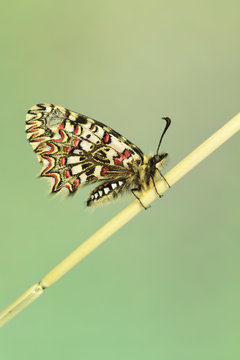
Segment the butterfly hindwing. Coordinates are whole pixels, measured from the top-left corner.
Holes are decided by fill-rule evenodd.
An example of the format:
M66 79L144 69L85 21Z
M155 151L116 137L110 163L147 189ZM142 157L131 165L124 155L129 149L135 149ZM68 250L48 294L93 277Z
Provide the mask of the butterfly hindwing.
M76 191L79 187L93 182L126 178L131 177L131 165L133 162L143 164L143 153L139 148L110 128L99 122L88 117L69 110L62 107L50 104L39 104L31 108L28 113L26 121L26 130L29 142L32 144L33 148L44 167L41 176L46 177L50 177L54 179L54 184L52 190L54 193L65 187L72 193Z

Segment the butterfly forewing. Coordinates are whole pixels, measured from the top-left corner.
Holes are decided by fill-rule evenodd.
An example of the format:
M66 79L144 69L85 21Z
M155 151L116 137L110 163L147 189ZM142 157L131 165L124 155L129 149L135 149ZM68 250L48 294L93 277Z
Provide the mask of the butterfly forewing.
M132 163L143 164L143 154L140 149L115 131L101 123L86 116L52 104L40 104L31 108L28 112L26 122L26 130L28 139L43 165L41 176L54 178L54 184L52 190L54 193L65 187L72 193L76 191L80 186L99 181L121 179L129 178L132 174Z

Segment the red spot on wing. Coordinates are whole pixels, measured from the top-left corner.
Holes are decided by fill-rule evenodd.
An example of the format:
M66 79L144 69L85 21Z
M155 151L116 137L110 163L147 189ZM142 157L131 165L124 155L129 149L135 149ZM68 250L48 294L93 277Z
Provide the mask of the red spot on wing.
M128 158L132 155L130 153L126 148L123 153L118 153L118 157L115 157L114 159L114 163L117 165L123 165L123 160Z
M47 139L45 138L40 138L36 137L36 139L34 136L34 139L32 134L31 141L42 142L43 142ZM35 135L38 136L38 135L39 134Z
M72 147L65 147L64 150L68 153L74 148Z
M56 190L56 188L59 183L59 178L56 174L52 173L48 174L46 174L43 176L50 177L51 177L55 179L55 183L54 184L53 189Z
M73 131L74 134L78 134L79 130L79 126L77 124L74 129L74 133Z
M115 164L118 165L122 165L122 159L120 158L115 158L114 161Z
M49 154L53 152L54 150L54 145L51 143L47 142L47 144L51 149L43 153L45 154Z
M47 156L45 156L43 155L42 157L47 160L49 164L48 164L47 168L42 171L42 175L43 173L45 176L46 172L48 172L51 168L53 163L52 162L52 158L51 158Z
M78 146L80 142L80 139L77 138L73 140L73 144L75 147L79 147Z
M65 126L63 122L58 128L59 130L64 129Z
M101 173L102 176L105 176L107 174L105 173L109 171L109 168L105 167L103 167Z
M106 132L104 136L103 141L104 143L108 143L110 139L110 137L109 133Z
M67 158L64 157L60 158L60 163L61 165L65 165L66 161L66 159Z
M40 134L39 135L39 130L38 126L40 126L34 121L35 122L29 121L28 124L34 124L26 131L31 134L32 132L31 138L30 136L31 141L43 141L47 139L45 138L40 138L42 139L37 138Z
M65 137L65 135L63 131L61 130L59 130L59 135L62 137L59 139L53 139L53 141L58 142L63 142Z
M41 142L37 147L37 149L36 147L37 152L43 152L45 148L45 145L47 145L43 142Z
M70 185L69 184L65 184L64 187L66 187L69 191L70 193L72 189Z
M68 170L66 170L64 174L66 178L70 177L71 175L70 176L70 171Z
M74 182L74 186L77 187L78 187L78 186L80 182L80 180L79 179L75 179Z
M125 158L129 158L131 156L130 152L126 149L125 148L124 155Z
M90 130L94 130L95 126L93 123L90 128Z
M34 141L40 142L44 142L45 140L45 138L38 138Z
M42 175L43 173L45 176L46 172L48 172L53 166L53 159L51 157L47 156L46 155L46 154L50 154L54 152L55 148L55 146L51 143L47 142L47 144L50 148L51 149L47 151L42 154L42 158L46 159L48 162L48 166L42 171Z

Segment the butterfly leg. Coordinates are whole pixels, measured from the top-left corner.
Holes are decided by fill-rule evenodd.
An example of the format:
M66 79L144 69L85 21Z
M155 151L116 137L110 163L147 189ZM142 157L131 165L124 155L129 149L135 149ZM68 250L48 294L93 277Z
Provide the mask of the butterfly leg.
M133 188L135 189L131 189L132 194L133 194L140 203L142 207L146 210L152 206L150 204L148 207L144 206L144 205L140 199L136 194L135 191L139 191L141 189L137 188Z
M159 197L162 198L163 196L164 195L160 194L159 193L156 186L154 179L154 177L152 177L152 181L156 192Z
M158 168L157 171L158 171L160 175L168 186L170 189L171 186L170 185L164 176Z

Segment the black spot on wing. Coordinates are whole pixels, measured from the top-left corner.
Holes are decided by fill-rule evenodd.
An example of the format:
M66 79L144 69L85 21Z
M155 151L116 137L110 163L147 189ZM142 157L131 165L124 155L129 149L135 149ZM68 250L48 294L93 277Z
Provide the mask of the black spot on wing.
M91 166L91 163L84 163L83 165L82 163L82 168L83 170Z
M87 116L83 115L79 115L76 120L78 122L81 124L86 124L87 122Z
M86 171L86 174L88 177L94 173L95 169L93 166L91 169L90 167L90 169Z

